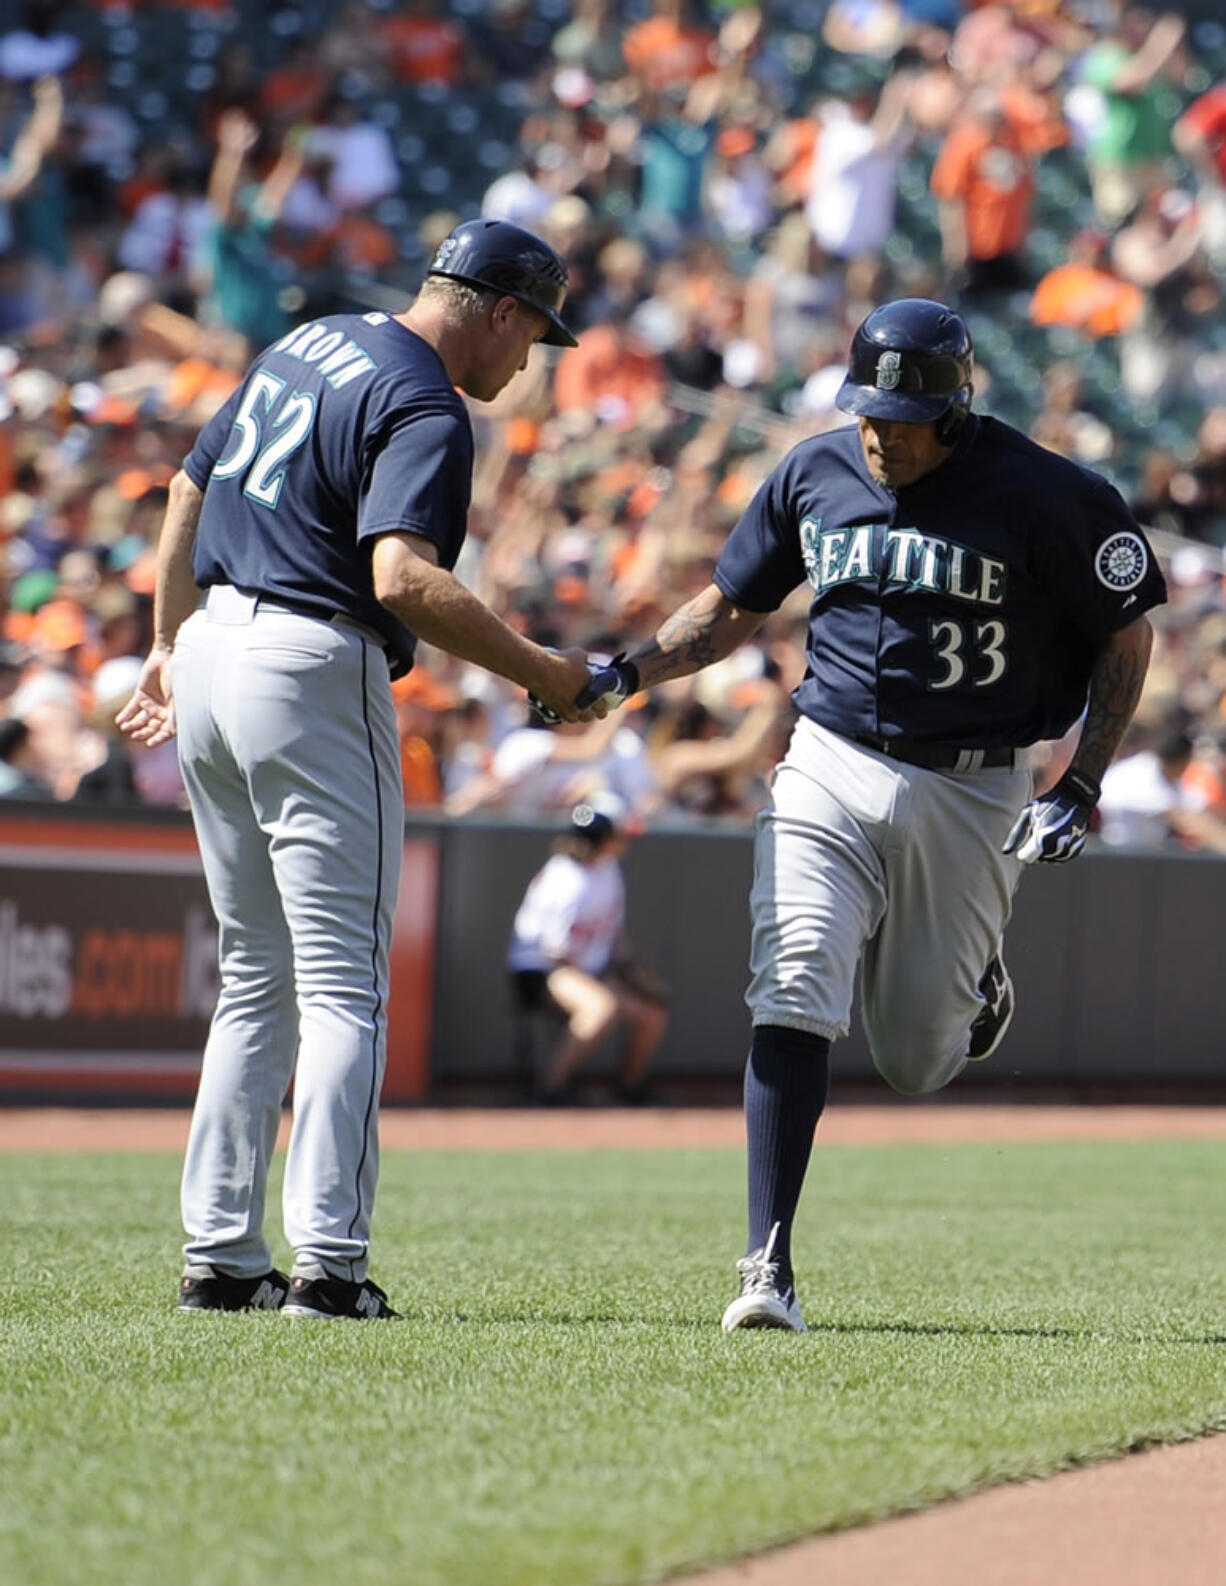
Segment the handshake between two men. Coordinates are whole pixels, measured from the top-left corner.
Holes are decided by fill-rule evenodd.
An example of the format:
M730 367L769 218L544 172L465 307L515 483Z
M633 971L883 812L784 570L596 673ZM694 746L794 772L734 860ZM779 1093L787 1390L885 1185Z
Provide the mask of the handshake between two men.
M593 665L594 658L589 658L589 680L575 698L573 704L577 710L590 713L596 717L604 717L640 689L639 669L622 654L604 663ZM560 725L564 718L535 695L530 693L529 700L532 707L542 721L551 726Z

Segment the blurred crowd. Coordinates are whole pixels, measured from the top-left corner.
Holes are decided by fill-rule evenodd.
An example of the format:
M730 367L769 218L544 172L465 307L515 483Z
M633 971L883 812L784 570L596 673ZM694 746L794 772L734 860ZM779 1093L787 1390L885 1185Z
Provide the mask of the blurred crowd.
M1226 655L1226 29L1215 15L1154 15L1107 0L779 0L773 4L527 0L177 1L0 3L0 795L108 802L181 803L173 746L148 752L122 742L111 724L148 643L154 548L170 476L255 351L307 315L405 305L440 237L477 212L537 230L569 258L578 348L534 360L495 404L472 408L479 448L469 540L457 573L503 616L541 641L607 653L630 646L707 581L722 542L768 469L801 436L844 421L832 407L854 325L890 295L941 296L965 312L978 344L977 404L1110 475L1155 534L1172 585L1148 689L1128 751L1148 772L1116 781L1199 818L1151 821L1164 840L1226 850ZM789 694L802 672L806 597L800 589L743 651L594 725L543 731L504 684L430 649L397 688L407 803L460 816L551 813L609 791L646 819L751 816L791 727ZM1189 746L1185 764L1161 758L1175 740Z

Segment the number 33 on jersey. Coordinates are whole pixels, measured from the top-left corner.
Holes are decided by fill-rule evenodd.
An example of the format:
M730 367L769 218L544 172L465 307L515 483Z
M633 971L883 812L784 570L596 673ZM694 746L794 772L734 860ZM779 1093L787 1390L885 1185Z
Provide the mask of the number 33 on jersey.
M841 735L899 736L970 747L1020 746L1064 734L1084 707L1091 661L1110 634L1164 598L1164 583L1143 536L1118 493L1105 481L993 418L970 416L947 460L912 484L893 492L870 477L854 426L814 437L795 447L765 481L719 556L714 581L729 600L750 611L771 612L803 581L811 588L806 676L795 697L803 714Z
M958 600L983 606L1002 605L1007 571L1003 562L935 537L926 537L916 529L863 525L847 529L823 530L821 520L805 519L800 524L800 543L808 581L817 592L854 578L870 579L879 590L894 585L909 589L947 594ZM1007 629L1003 620L969 621L964 617L929 620L929 637L940 664L927 686L936 689L953 688L965 682L982 688L1000 680L1007 665L1004 647Z

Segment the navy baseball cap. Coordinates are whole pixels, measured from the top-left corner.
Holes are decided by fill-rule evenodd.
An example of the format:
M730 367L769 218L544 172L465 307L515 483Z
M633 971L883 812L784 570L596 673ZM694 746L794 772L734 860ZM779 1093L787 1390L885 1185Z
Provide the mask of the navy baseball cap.
M568 268L560 255L541 238L509 222L481 219L460 223L441 243L426 274L455 279L511 296L540 313L549 321L549 329L541 340L548 345L574 347L578 342L559 315L568 287Z
M587 803L581 803L573 808L570 815L570 828L571 834L594 847L598 846L617 831L615 823L608 815L600 812Z

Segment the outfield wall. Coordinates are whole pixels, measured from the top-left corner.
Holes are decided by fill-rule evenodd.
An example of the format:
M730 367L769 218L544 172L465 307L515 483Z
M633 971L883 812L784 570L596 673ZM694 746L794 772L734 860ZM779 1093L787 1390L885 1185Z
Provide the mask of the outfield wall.
M67 806L0 806L0 1097L55 1096L63 1100L178 1099L191 1095L215 989L214 930L189 821L177 812L96 815ZM1073 866L1037 868L1025 876L1008 939L1008 961L1018 990L1019 1010L1005 1046L991 1063L969 1071L960 1085L1219 1085L1225 1076L1226 982L1218 943L1226 898L1226 859L1090 851ZM409 817L394 959L387 1100L407 1102L516 1079L516 1044L503 960L508 929L523 888L547 854L556 826ZM626 860L631 936L640 956L672 986L674 1016L655 1070L662 1081L734 1081L743 1064L749 1021L744 1007L752 846L746 829L710 824L651 831L631 844ZM836 1078L869 1079L873 1068L857 1028L835 1051ZM617 1055L612 1047L592 1066L608 1073Z
M1070 866L1035 866L1023 877L1007 939L1006 958L1017 989L1019 1008L1005 1044L992 1062L968 1070L958 1085L1203 1085L1226 1083L1226 978L1221 941L1226 913L1226 858L1090 850ZM656 1067L659 1077L735 1077L743 1067L749 1027L743 996L747 976L752 840L743 827L653 831L633 841L626 858L630 934L637 953L673 987L673 1017ZM515 1044L501 966L506 930L523 888L547 852L552 830L466 823L444 829L432 1070L436 1085L508 1073ZM870 1079L874 1072L859 1023L833 1053L835 1078Z

